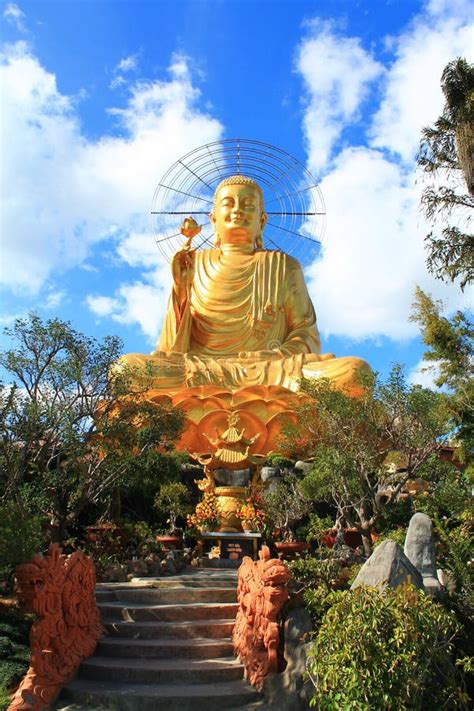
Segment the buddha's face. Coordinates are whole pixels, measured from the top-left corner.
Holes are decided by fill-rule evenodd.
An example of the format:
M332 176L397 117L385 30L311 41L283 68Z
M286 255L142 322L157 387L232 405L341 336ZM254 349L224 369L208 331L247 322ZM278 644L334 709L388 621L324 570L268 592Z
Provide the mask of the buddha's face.
M253 249L255 248L256 240L263 230L267 217L262 208L259 192L251 185L237 185L224 185L216 195L214 209L210 216L216 235L221 246L231 244Z

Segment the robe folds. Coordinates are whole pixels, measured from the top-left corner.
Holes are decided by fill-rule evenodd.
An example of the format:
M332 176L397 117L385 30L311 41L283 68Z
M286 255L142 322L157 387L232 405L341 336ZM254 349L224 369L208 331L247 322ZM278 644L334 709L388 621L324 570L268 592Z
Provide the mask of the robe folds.
M267 350L280 351L283 356L321 352L314 308L309 297L300 265L295 259L280 251L260 250L250 254L225 253L216 248L194 253L194 269L187 285L178 290L175 286L169 300L166 317L156 351L168 353L184 353L202 358L233 358L244 352L250 353Z
M157 349L151 355L129 354L120 360L121 364L147 372L146 380L154 390L168 392L199 386L220 386L235 392L245 387L261 385L278 386L293 391L299 391L301 377L325 377L344 388L360 391L355 376L360 371L369 368L365 362L356 358L335 358L333 354L320 355L320 341L314 309L308 293L300 265L294 258L280 251L260 250L247 254L238 250L213 248L194 252L184 281L175 280Z

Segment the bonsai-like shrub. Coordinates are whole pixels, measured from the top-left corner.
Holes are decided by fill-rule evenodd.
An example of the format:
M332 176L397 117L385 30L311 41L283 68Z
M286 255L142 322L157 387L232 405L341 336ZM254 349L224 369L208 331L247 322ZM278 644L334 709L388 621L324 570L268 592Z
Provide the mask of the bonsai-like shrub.
M190 493L187 487L181 482L170 482L161 485L154 502L154 508L163 516L167 516L167 521L171 534L177 529L177 519L180 515L184 518L191 512L190 503Z
M273 525L274 529L281 534L284 540L294 540L295 537L294 530L295 525L306 515L311 511L312 504L302 490L298 478L292 474L281 479L274 488L264 493L262 499L262 508L269 520Z
M440 708L465 709L469 700L463 688L461 676L452 662L453 639L459 628L454 616L411 586L406 585L394 590L381 591L371 588L361 587L356 590L333 594L335 602L325 614L309 655L307 670L314 687L311 704L321 710L343 709L349 711L365 711L370 708L387 711L420 710L436 705Z

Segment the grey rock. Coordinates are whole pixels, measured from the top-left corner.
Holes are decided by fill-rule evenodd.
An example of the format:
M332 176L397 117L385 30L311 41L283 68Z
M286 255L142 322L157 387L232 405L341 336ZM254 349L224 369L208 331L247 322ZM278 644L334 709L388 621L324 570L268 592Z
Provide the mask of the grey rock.
M217 484L223 486L247 486L250 482L250 469L236 470L230 470L221 468L213 471L214 478Z
M148 569L146 562L143 560L133 560L131 561L127 561L128 572L133 574L135 578L136 577L145 576L147 575Z
M404 549L404 553L414 566L418 569L422 576L425 590L429 595L436 596L440 595L442 591L442 587L437 577L434 546L433 539L432 522L429 516L423 513L417 513L412 516L410 521L405 541Z
M260 475L262 482L266 482L271 479L278 478L281 476L281 470L277 467L272 467L268 466L266 467L262 467L260 471Z
M454 576L452 572L437 568L436 573L437 573L437 577L443 589L447 591L451 594L455 593L456 589L456 581Z
M306 475L309 470L311 466L311 464L307 462L301 461L297 461L295 464L294 469L298 470L302 472Z
M419 589L423 588L423 580L419 571L406 556L399 545L395 541L388 539L380 544L361 568L351 587L352 590L362 585L383 589L387 587L398 587L409 579L412 584Z
M111 564L105 569L100 577L101 582L124 582L128 580L127 569L126 565L120 564Z
M289 610L288 618L284 626L284 654L287 665L284 672L267 677L265 681L264 690L265 701L273 711L300 711L304 709L309 709L309 701L312 695L312 690L310 682L305 682L303 677L306 669L306 661L310 645L309 641L309 634L312 630L311 620L307 611L303 608Z
M160 569L160 574L165 575L176 575L177 569L173 559L169 558L161 560Z

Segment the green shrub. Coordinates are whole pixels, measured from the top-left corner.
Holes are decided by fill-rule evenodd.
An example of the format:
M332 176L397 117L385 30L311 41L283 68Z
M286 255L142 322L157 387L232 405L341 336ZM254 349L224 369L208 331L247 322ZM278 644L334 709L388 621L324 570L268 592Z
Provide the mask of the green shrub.
M433 480L429 496L417 496L414 500L414 508L418 511L424 512L433 518L441 518L456 519L470 506L471 500L472 476L466 471L459 471L452 464L440 461L436 463L435 472L430 472Z
M29 639L29 630L34 616L24 613L16 607L10 608L0 608L0 711L5 711L10 703L10 694L19 683L28 668L30 656Z
M144 521L133 522L120 520L116 523L103 524L102 530L97 525L92 533L94 537L85 541L81 546L85 553L92 557L99 578L107 567L112 564L121 564L133 559L142 559L151 554L160 554L162 549L149 525Z
M273 453L268 455L267 460L267 465L273 467L284 469L292 468L294 465L294 461L287 458L277 453Z
M334 526L334 522L332 518L328 516L322 517L315 513L311 512L306 523L298 528L296 532L297 540L304 540L308 542L314 542L321 546L322 544L322 539L325 533Z
M348 587L348 581L350 577L354 578L356 574L330 549L323 548L313 556L309 556L289 562L288 566L292 574L296 590L302 595L304 603L311 617L314 629L318 628L324 615L331 606L338 599L336 589Z
M406 537L407 529L405 528L399 527L394 529L385 531L383 533L379 534L377 539L374 544L375 548L387 539L396 541L401 547L403 550Z
M28 561L34 554L42 551L46 546L46 538L42 529L43 517L33 515L23 519L19 518L18 513L12 507L2 506L0 510L0 581L5 589L11 590L13 583L13 575L16 565Z
M355 590L332 594L333 603L326 613L310 651L307 670L314 687L311 705L321 710L365 711L369 709L388 711L421 710L436 704L443 708L456 709L469 708L461 677L452 662L453 638L459 629L454 616L439 605L409 586L403 586L395 590L388 589L383 592L370 588L360 587Z

